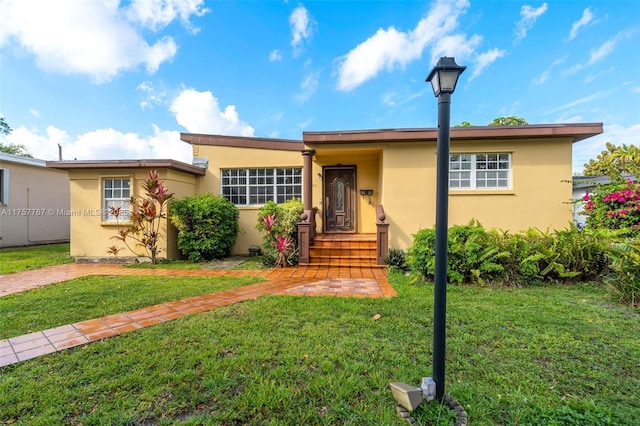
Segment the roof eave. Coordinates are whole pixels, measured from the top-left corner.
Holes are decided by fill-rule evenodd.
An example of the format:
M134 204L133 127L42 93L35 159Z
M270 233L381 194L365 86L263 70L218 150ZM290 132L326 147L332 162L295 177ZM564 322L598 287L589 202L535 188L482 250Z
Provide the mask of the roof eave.
M196 175L205 175L206 169L196 166L175 160L167 159L142 159L138 160L101 160L47 161L46 167L64 170L97 169L168 169Z
M575 124L554 124L515 126L490 126L452 127L450 135L452 140L505 139L520 139L566 137L572 138L573 143L603 133L603 123L577 123ZM304 143L311 146L326 144L355 144L359 143L392 142L437 141L437 128L414 128L412 129L388 129L321 132L303 132Z
M265 149L287 151L300 151L304 150L304 144L299 140L277 139L267 138L214 135L186 133L180 133L180 139L192 145L201 145L244 148Z

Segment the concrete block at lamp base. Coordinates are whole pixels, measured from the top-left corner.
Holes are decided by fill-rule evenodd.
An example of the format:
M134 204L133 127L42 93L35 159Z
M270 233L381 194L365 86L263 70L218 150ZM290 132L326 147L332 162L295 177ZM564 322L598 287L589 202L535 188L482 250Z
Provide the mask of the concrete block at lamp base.
M393 396L396 401L407 410L411 411L415 410L423 400L422 392L421 388L417 388L401 382L390 382L390 388Z

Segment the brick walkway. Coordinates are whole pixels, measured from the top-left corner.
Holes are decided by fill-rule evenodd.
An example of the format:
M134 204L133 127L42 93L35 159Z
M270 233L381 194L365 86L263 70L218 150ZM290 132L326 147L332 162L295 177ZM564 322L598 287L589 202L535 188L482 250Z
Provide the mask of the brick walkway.
M231 276L260 276L266 278L266 282L160 304L136 310L61 326L7 339L0 340L0 367L99 340L188 315L208 311L219 307L252 299L265 295L287 295L385 298L395 296L396 292L388 282L384 270L373 268L349 268L303 267L253 271L235 270L188 270L134 269L113 265L68 264L0 276L0 297L84 276L105 275L208 277Z

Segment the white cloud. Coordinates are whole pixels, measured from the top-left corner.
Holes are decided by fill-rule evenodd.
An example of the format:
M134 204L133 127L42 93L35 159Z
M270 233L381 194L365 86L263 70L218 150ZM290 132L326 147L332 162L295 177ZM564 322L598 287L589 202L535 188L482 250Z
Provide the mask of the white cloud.
M605 42L597 48L591 50L590 53L589 60L585 63L579 63L572 66L563 72L563 77L574 73L584 68L591 66L605 58L615 50L617 43L622 40L630 38L635 31L626 29L619 32L613 37Z
M277 49L274 50L269 53L269 59L271 62L280 61L283 59L281 52Z
M140 101L140 105L143 110L147 108L151 109L158 105L163 105L166 103L166 99L167 93L163 90L158 90L154 87L153 82L149 81L144 81L138 85L136 89L143 94L143 100Z
M435 64L440 57L445 56L459 58L464 58L471 57L477 47L482 42L482 37L478 35L474 35L469 39L463 34L456 34L442 37L436 40L431 50L431 62Z
M516 24L516 38L513 43L517 43L526 37L528 31L532 28L539 17L545 13L548 9L547 3L545 2L539 8L534 8L528 5L522 6L520 14L521 18Z
M72 138L66 131L51 126L47 127L45 134L41 134L36 130L30 130L22 126L3 138L8 142L24 144L32 155L36 158L48 160L58 160L58 143L62 146L64 160L148 159L159 158L176 160L190 163L192 159L192 150L190 146L180 140L179 131L162 131L157 126L153 126L154 133L150 136L143 136L133 133L124 133L110 128L91 131Z
M301 104L307 101L316 91L318 87L318 80L320 72L310 72L304 79L300 85L300 92L294 96L296 101Z
M240 119L234 105L227 105L224 110L221 110L218 101L210 91L200 92L193 89L183 89L181 93L175 98L169 109L175 114L177 122L191 133L219 134L223 135L254 136L254 128L249 125Z
M381 28L373 35L361 43L344 56L337 59L338 89L345 91L353 90L361 84L374 77L382 70L391 70L397 67L402 67L420 58L423 52L429 45L433 45L432 60L440 54L453 55L449 49L454 49L463 54L468 54L479 41L478 35L468 39L463 35L452 35L451 33L458 25L458 17L465 13L470 3L466 0L449 1L445 0L437 0L426 15L419 21L414 29L408 32L400 32L392 26L385 30Z
M588 7L583 11L582 17L578 21L574 22L570 31L569 36L569 40L573 40L577 36L579 31L582 27L586 26L593 21L594 15Z
M293 54L296 58L302 51L302 46L305 40L312 36L312 22L308 10L303 6L301 5L294 9L289 18L289 24L290 22L292 36L291 45L293 48Z
M126 9L119 8L119 0L97 1L59 0L55 1L24 0L7 0L2 6L0 17L0 47L14 42L21 50L34 56L37 64L43 70L65 74L80 74L89 76L95 83L103 83L112 79L121 72L134 69L141 65L150 73L155 73L161 64L172 59L179 48L173 38L167 35L148 43L138 25L143 25L155 30L165 26L175 19L179 19L187 25L189 16L194 14L198 16L206 12L197 0L187 2L174 0L136 0Z
M129 6L125 10L125 14L130 21L137 23L155 32L165 27L178 18L185 27L193 34L197 33L199 29L191 24L190 17L193 15L200 17L209 12L209 9L203 7L205 0L133 0Z
M494 48L477 56L475 61L476 63L474 70L471 76L468 81L472 80L479 75L488 67L494 62L505 55L505 50L501 50L497 48Z
M415 93L409 93L399 94L394 92L390 92L383 95L381 100L382 104L386 106L391 108L395 108L400 107L412 101L413 100L423 96L426 92L433 93L430 86L427 88Z
M565 55L565 56L556 60L544 71L532 81L532 84L539 85L540 85L546 82L549 78L549 76L553 68L565 62L568 56L569 55Z
M35 117L40 118L41 118L41 113L37 110L33 108L31 108L30 110L29 108L29 113Z
M596 80L601 77L601 76L606 74L611 73L615 70L614 66L609 67L609 68L598 71L600 72L595 73L591 73L587 75L585 79L585 83L590 83Z
M547 112L547 114L552 114L564 111L571 110L574 108L593 101L599 99L609 96L613 91L602 91L596 92L573 101L553 109Z

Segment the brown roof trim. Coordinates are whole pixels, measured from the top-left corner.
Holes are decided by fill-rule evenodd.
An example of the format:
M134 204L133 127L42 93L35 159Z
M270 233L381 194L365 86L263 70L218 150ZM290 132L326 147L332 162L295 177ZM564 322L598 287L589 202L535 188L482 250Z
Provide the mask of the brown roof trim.
M76 169L116 169L133 168L138 169L142 168L147 169L164 169L164 168L196 175L205 175L206 169L178 161L167 159L143 159L139 160L97 160L63 161L47 161L46 164L47 167L65 170Z
M179 138L183 141L193 145L206 145L232 147L249 148L265 149L287 151L301 151L305 149L304 144L299 140L274 139L268 138L244 137L234 136L212 135L201 134L181 133Z
M450 135L452 140L502 139L540 138L559 137L571 137L575 142L603 133L603 123L576 123L574 124L550 124L515 126L490 126L452 127ZM437 128L413 128L411 129L392 129L314 132L303 132L303 141L310 146L326 144L351 144L358 143L387 142L437 141Z

